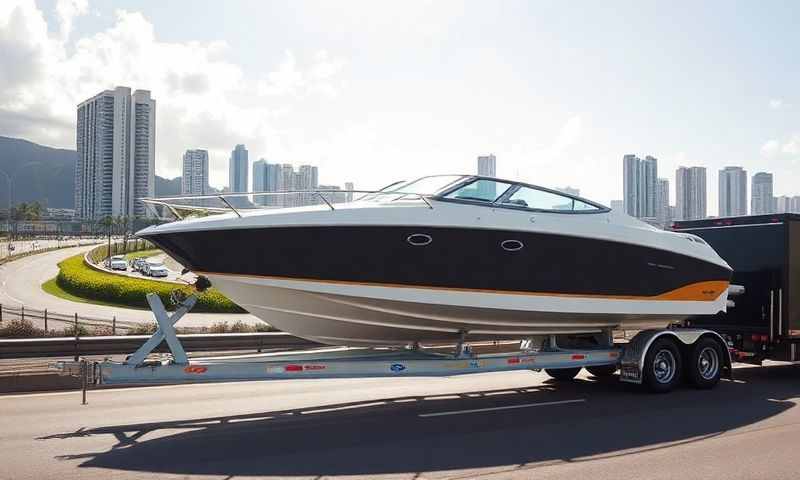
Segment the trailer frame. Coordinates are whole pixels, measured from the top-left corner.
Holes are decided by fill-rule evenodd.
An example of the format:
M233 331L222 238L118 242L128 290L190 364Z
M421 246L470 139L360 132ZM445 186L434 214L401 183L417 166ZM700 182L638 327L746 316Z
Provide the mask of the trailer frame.
M174 325L196 303L196 294L182 300L173 314L169 314L156 294L148 294L147 299L158 325L157 331L138 349L123 362L109 360L93 361L82 358L76 362L56 362L52 367L61 374L80 377L83 391L83 403L86 404L86 391L93 385L144 385L325 378L414 377L449 376L476 373L527 370L547 372L551 377L561 380L572 379L583 367L591 369L598 375L612 374L620 368L620 381L635 384L648 383L647 372L658 368L658 364L646 364L651 348L660 338L673 343L682 358L691 354L690 347L703 338L712 339L717 352L724 352L719 359L719 371L711 387L723 376L731 379L732 369L731 357L725 339L713 331L675 326L671 328L640 331L627 343L614 343L611 329L595 337L599 345L565 349L558 345L558 336L552 334L537 344L531 339L521 341L518 347L508 351L480 354L463 340L444 351L412 345L407 348L361 348L333 347L310 350L276 352L232 357L213 357L189 359L176 333ZM172 353L153 359L150 353L164 341ZM674 378L670 385L648 385L656 391L670 391L676 383Z

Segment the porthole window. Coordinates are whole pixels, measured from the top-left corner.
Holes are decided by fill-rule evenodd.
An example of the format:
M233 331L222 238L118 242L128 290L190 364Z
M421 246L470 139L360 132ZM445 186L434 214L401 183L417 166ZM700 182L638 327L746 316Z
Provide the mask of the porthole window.
M524 245L521 241L513 239L508 239L510 240L505 240L500 243L501 248L507 251L512 252L518 251L522 249Z
M414 246L425 246L430 244L433 240L431 236L426 234L416 233L408 236L407 239L408 243Z

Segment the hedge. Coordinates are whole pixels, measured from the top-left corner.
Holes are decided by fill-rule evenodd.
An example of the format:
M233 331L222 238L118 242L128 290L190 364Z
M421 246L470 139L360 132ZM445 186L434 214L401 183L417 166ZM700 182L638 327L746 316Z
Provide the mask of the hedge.
M175 284L123 276L95 270L86 265L83 255L76 255L63 261L58 264L60 270L56 280L57 284L64 290L74 295L85 298L99 300L124 306L148 308L146 293L157 293L166 307L171 306L170 293L177 289L186 289L190 288ZM246 313L246 311L228 299L216 290L212 288L200 294L193 311L215 313Z

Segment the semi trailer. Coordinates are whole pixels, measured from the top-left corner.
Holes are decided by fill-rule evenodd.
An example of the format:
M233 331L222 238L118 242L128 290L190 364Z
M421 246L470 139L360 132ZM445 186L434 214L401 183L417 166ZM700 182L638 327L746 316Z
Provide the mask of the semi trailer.
M731 284L744 286L744 293L733 298L727 312L711 316L693 317L687 321L687 326L715 331L723 336L733 348L734 359L740 362L760 364L765 360L800 361L798 346L800 342L800 214L772 214L674 222L672 229L677 232L684 232L699 236L708 243L727 261L734 271Z

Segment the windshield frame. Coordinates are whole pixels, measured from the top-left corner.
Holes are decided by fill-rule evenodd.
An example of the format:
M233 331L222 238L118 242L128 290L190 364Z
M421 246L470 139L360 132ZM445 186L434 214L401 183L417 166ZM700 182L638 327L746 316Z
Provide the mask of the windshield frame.
M596 202L577 196L540 186L521 182L492 177L475 175L466 177L463 181L455 184L431 197L433 200L445 202L485 206L483 207L498 208L534 212L565 214L578 214L576 215L606 213L611 212L610 208ZM528 188L549 193L584 203L596 208L592 210L562 210L534 208L525 206L502 203L521 188ZM457 190L482 179L511 185L492 202L475 200L452 198L446 196Z

